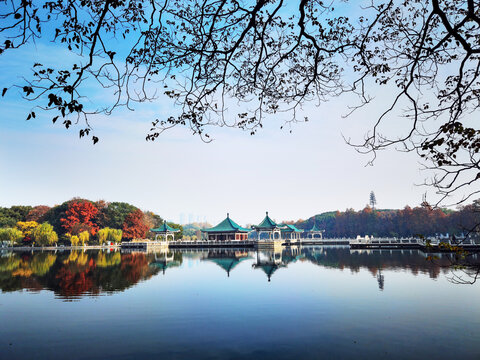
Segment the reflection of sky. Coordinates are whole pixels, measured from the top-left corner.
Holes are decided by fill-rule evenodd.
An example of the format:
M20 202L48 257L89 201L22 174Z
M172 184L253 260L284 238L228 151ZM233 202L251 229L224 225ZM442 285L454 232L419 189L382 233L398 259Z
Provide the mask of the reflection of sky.
M478 286L461 286L450 283L443 274L433 281L427 274L414 275L409 271L382 270L385 280L385 290L379 291L376 277L363 266L358 272L314 265L307 261L297 261L277 270L269 283L264 272L252 268L255 258L245 260L238 264L229 276L214 262L191 259L185 253L182 267L168 268L165 276L160 274L125 291L110 296L88 297L75 302L56 301L52 292L27 293L21 292L0 294L0 316L4 325L0 328L0 354L29 358L33 353L59 358L66 353L74 358L96 358L117 356L194 358L211 357L313 358L399 358L477 358L480 353L480 311Z

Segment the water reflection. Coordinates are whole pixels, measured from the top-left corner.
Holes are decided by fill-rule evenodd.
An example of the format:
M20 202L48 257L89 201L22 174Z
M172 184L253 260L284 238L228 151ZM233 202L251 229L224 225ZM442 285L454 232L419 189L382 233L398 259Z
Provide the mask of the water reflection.
M181 268L185 259L194 259L215 264L226 272L228 278L241 262L248 260L254 270L260 269L265 274L267 281L272 281L275 273L280 269L287 271L289 265L296 262L309 263L322 267L344 270L348 269L354 274L366 268L377 281L379 290L383 290L385 285L385 271L389 270L410 272L415 275L423 273L434 279L450 271L451 255L439 254L435 261L427 261L427 254L417 250L358 250L352 251L346 246L313 247L290 247L259 251L219 249L190 251L182 250L167 250L155 253L137 252L74 251L68 252L12 252L2 253L0 259L0 289L4 292L8 292L26 289L30 291L51 290L61 299L70 300L85 296L108 294L124 290L159 273L166 275L170 268ZM250 276L255 276L256 270Z
M2 254L0 258L0 289L5 292L14 291L24 289L35 291L46 289L54 291L59 298L67 299L74 299L84 295L98 295L102 293L111 293L124 290L141 281L149 278L158 273L159 269L148 266L153 260L153 255L141 253L130 253L91 251L84 252L80 251L58 253L50 252L15 252Z
M226 249L214 249L216 250L211 250L201 259L204 260L213 262L227 272L227 277L229 277L231 272L239 263L243 261L252 258L248 251L244 250L242 251L240 250L234 251Z

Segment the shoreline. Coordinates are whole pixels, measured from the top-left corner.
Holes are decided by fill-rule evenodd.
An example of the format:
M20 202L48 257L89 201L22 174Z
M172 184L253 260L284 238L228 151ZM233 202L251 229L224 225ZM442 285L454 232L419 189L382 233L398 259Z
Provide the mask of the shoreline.
M0 250L13 250L28 251L57 250L92 250L115 249L119 249L122 247L119 245L111 245L107 246L95 245L89 245L85 246L59 246L57 247L53 246L37 247L39 246L34 247L30 246L8 247L1 247Z

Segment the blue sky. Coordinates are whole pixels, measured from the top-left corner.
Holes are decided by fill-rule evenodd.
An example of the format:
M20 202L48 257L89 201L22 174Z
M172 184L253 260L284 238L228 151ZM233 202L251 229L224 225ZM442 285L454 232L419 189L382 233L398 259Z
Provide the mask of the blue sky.
M260 222L266 210L278 221L305 218L324 211L349 208L362 209L368 202L370 190L375 190L379 208L400 208L406 205L417 206L422 200L422 194L428 189L415 186L430 175L419 171L418 156L392 151L381 152L373 167L366 167L369 157L358 153L343 140L342 135L361 141L382 109L389 94L388 87L377 94L377 105L362 110L347 118L342 117L355 99L345 96L317 106L313 103L307 104L299 117L308 116L311 121L280 130L284 120L281 115L269 118L264 128L256 136L234 129L211 129L214 141L207 145L184 128L177 128L165 133L155 142L147 143L145 139L151 120L168 113L172 106L168 99L161 98L155 103L138 106L134 112L119 108L112 116L98 116L92 123L100 142L93 147L91 141L78 138L78 126L66 131L61 124L52 124L50 115L37 111L37 118L24 121L31 105L18 100L18 90L11 89L1 101L0 132L0 206L58 204L75 196L85 197L93 200L126 201L146 210L151 210L170 220L179 221L182 214L214 223L223 219L227 211L240 224ZM72 60L64 51L48 43L40 43L2 57L1 85L18 82L18 77L36 61L44 63L53 57L62 62ZM394 133L405 126L403 120L398 116L385 128ZM91 93L93 99L106 95L102 93Z

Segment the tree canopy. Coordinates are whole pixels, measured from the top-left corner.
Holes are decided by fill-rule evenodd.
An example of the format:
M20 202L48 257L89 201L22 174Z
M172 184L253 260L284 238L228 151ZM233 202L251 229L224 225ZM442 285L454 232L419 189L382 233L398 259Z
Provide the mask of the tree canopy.
M208 126L232 126L254 134L270 115L282 116L285 122L304 121L300 107L308 102L322 102L346 92L358 95L358 102L347 110L352 112L375 101L370 94L378 87L386 87L391 97L374 126L362 141L349 141L361 151L375 155L378 150L391 146L418 153L427 166L440 171L432 181L444 198L480 180L479 156L480 130L472 121L478 109L480 97L480 0L367 0L363 1L279 0L169 0L43 1L11 0L0 3L1 54L5 54L33 42L50 41L70 53L72 58L59 64L57 57L45 64L33 63L31 74L23 74L21 83L4 85L3 96L12 87L17 87L24 98L34 103L26 119L35 118L39 109L52 112L53 123L60 119L67 128L76 123L81 136L91 136L94 143L98 141L88 120L96 114L110 114L118 107L132 108L138 103L153 101L165 94L176 106L169 117L153 119L147 139L152 141L167 129L176 126L187 126L208 142ZM384 126L390 117L397 118L401 110L408 125L406 132L387 135ZM107 94L100 99L89 99L89 91L96 87Z
M478 225L480 221L479 213L477 208L478 204L476 202L461 207L456 211L449 211L445 209L435 209L424 207L416 207L412 208L408 206L400 210L373 209L368 206L359 212L349 208L344 211L328 212L313 216L307 220L294 223L298 228L309 230L314 226L325 230L325 236L331 238L340 237L354 238L358 235L372 235L376 237L401 237L446 235L465 236L469 235L474 237L478 237Z

